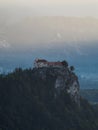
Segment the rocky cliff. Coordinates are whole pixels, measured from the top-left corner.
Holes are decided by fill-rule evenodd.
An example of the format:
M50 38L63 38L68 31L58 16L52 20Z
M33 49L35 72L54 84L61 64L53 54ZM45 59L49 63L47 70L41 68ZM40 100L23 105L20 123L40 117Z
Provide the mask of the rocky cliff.
M22 70L21 68L17 69L12 73L10 73L6 75L0 75L0 130L97 130L98 128L98 113L97 108L95 109L85 100L79 97L79 85L77 76L73 73L71 68L67 67L57 68L49 67L47 68L40 68L28 69Z
M78 104L80 104L79 87L80 89L79 85L78 78L68 67L54 68L56 67L46 67L44 68L38 68L36 69L35 67L34 71L34 75L38 76L40 78L45 81L46 80L47 82L47 78L52 77L50 78L54 79L54 86L53 86L55 89L54 94L56 98L57 95L61 95L59 94L63 91L64 93L64 91L68 93L73 101Z

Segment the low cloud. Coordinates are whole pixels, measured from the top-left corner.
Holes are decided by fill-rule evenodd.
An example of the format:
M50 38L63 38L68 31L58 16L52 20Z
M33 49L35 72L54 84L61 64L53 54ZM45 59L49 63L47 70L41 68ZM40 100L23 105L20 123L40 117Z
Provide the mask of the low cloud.
M0 49L6 48L4 49L8 49L12 46L5 40L0 40Z
M57 37L60 39L62 39L62 35L59 33L57 33Z

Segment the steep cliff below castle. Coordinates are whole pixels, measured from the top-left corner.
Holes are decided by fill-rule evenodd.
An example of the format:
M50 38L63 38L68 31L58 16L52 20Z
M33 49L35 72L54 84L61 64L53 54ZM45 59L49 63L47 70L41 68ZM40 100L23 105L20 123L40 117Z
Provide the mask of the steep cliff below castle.
M91 105L85 100L79 97L79 85L77 76L67 67L63 68L47 67L49 68L38 68L22 70L20 67L20 69L16 69L13 73L9 73L8 75L0 75L0 129L3 130L97 130L98 128L98 112L96 108L96 112Z
M61 94L63 90L64 93L64 91L68 93L70 96L72 100L73 101L78 104L80 104L79 88L80 88L78 80L78 77L67 67L56 68L54 67L46 67L44 68L40 68L34 69L34 75L35 75L42 79L42 80L46 80L47 82L47 78L52 77L50 78L54 79L54 86L53 86L55 89L54 93L55 97Z

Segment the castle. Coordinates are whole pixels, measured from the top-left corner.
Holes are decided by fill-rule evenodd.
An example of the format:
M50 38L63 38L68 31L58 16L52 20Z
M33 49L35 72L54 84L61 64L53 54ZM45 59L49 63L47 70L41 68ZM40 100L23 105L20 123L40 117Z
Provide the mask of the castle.
M47 60L43 59L35 59L34 64L35 69L36 68L49 67L59 67L59 68L64 66L62 62L58 61L59 62L48 62Z

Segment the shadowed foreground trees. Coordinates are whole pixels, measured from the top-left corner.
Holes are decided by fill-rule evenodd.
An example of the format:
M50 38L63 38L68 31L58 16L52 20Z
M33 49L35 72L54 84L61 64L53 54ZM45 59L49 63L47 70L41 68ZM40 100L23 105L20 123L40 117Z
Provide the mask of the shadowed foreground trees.
M85 100L81 98L81 104L79 108L72 100L71 100L69 96L66 92L62 91L61 94L56 97L55 98L54 92L55 94L54 84L55 78L52 77L47 74L46 80L42 79L37 75L36 76L35 71L37 71L37 69L29 70L16 69L14 72L7 75L1 75L0 78L0 126L1 130L97 130L98 128L98 114L89 103Z

